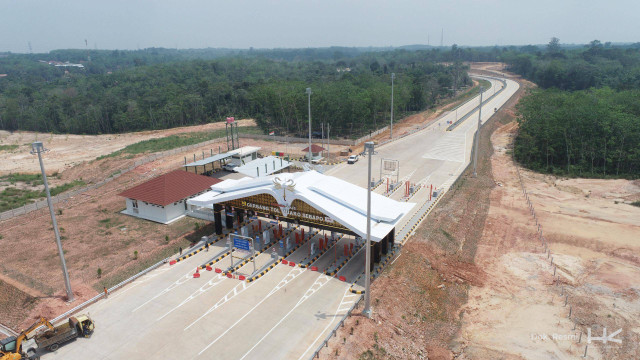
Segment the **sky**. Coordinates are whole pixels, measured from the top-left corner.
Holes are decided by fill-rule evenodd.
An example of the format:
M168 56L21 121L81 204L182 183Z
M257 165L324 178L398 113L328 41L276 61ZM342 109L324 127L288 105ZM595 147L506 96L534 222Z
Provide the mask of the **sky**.
M440 45L442 30L444 34L443 45L477 46L546 44L554 35L564 44L581 44L597 39L603 42L640 42L640 0L595 1L591 0L438 0L174 0L63 0L59 1L31 0L0 0L0 51L27 53L31 42L32 52L40 53L56 49L85 48L85 38L90 49L135 49L152 47L183 48L221 47L226 48L288 48L342 46L397 46L415 44Z

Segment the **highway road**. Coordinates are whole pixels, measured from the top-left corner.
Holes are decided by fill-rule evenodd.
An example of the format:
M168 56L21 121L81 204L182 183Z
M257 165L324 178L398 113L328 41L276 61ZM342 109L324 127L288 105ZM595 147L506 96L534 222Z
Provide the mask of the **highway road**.
M54 353L43 353L42 359L84 360L89 359L307 359L360 296L349 292L349 286L362 274L364 267L364 250L356 250L351 257L344 257L344 244L356 241L352 236L342 238L311 265L319 267L317 271L281 263L261 277L250 283L228 278L213 271L201 271L201 278L192 277L196 267L208 261L223 245L207 252L201 252L172 266L164 265L140 278L83 311L90 314L96 323L96 331L91 339L81 339L61 347ZM400 161L400 178L446 190L469 162L474 132L477 126L477 111L453 131L446 131L447 121L456 121L456 111L445 114L427 128L379 147L373 159L375 177L379 178L380 157ZM355 165L341 164L328 169L326 173L366 187L366 158L362 157ZM507 87L482 108L482 122L486 122L493 113L493 109L501 106L519 89L516 82L506 79ZM322 273L341 257L349 260L333 278ZM296 262L308 257L309 243L302 246L288 258ZM457 110L458 118L471 111L479 101L476 96ZM423 188L409 200L421 204L429 199L429 192ZM259 265L269 264L269 250L259 256ZM410 225L416 220L411 213L401 221ZM240 270L244 273L252 272L253 266L250 262ZM401 188L390 197L401 200L403 194ZM226 269L230 260L222 259L218 266ZM502 87L502 82L491 80L493 86ZM344 276L347 281L339 281L338 276ZM487 96L495 90L487 89ZM309 241L317 242L317 237Z

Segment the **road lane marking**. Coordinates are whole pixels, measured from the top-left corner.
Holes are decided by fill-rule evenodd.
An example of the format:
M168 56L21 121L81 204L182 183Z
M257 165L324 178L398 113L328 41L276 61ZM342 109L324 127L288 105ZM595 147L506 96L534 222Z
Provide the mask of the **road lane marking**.
M199 357L203 353L231 330L238 324L258 307L272 295L280 289L280 288L275 288L266 296L261 300L253 307L232 325L202 350L198 354ZM304 273L304 269L299 268L295 267L293 271L297 269ZM286 283L281 282L282 286L286 285ZM317 283L314 282L313 286ZM292 281L295 277L291 279Z
M192 273L193 272L189 272L179 279L156 295L131 311L133 312L131 313L135 312L144 306L161 296L176 288L178 286L193 278Z
M274 330L300 305L309 298L331 280L331 278L325 275L321 275L309 288L298 302L287 314L282 317L278 323L271 328L264 336L255 343L253 347L242 356L239 360L242 360L246 357Z
M217 274L217 276L211 279L206 283L202 286L195 292L190 295L178 305L173 308L169 311L157 319L156 322L162 319L187 303L199 296L203 294L207 291L224 281L226 277L221 274Z
M226 294L226 295L210 308L202 315L190 324L184 329L186 331L209 314L228 302L236 296L255 284L266 277L260 277L260 278L250 283L243 281ZM305 269L295 267L289 271L276 287L275 287L266 295L264 299L268 298L280 289L293 280L298 276L303 273ZM239 287L242 290L238 290Z
M322 331L313 341L309 346L301 355L298 359L299 360L304 359L306 354L312 349L314 345L333 323L335 321L330 321ZM336 319L339 313L346 296L347 297L358 296L363 296L361 295L356 295L352 294L349 292L349 288L347 288L344 293L341 302L338 306L336 311L334 314L333 319Z

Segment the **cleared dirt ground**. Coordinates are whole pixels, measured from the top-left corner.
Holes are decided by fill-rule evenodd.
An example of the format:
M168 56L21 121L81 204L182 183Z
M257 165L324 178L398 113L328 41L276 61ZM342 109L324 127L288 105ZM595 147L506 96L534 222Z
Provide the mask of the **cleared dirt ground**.
M218 130L225 128L225 122L218 122L209 124L176 128L165 130L147 131L131 133L102 135L66 135L18 131L12 133L0 129L0 145L19 145L15 149L7 151L0 151L0 175L11 173L36 173L40 171L37 156L29 154L33 141L41 141L51 151L44 156L48 173L59 172L80 164L85 161L90 161L100 156L109 154L137 142L154 138L165 137L174 134ZM239 126L254 126L255 121L248 119L238 121Z
M596 359L639 359L640 316L640 208L625 204L640 198L640 181L563 179L525 171L521 172L558 268L556 278L536 234L535 221L529 212L509 150L517 127L513 111L514 99L496 115L496 119L483 129L478 180L465 176L458 186L444 198L403 249L401 255L372 285L373 321L365 318L356 311L321 354L322 358L357 359L574 359L584 355L588 327L592 329L592 336L602 336L603 326L611 333L620 328L622 344L591 342L586 357ZM496 65L488 64L482 67L489 70Z
M525 171L521 173L558 268L559 280L554 280L552 268L535 233L536 225L529 212L517 178L515 167L507 151L517 126L511 123L500 128L491 138L496 152L492 158L494 178L504 186L495 187L491 195L491 205L483 236L476 258L476 264L489 274L484 288L471 288L460 335L464 358L479 358L494 357L538 359L575 358L584 354L587 328L591 328L594 336L601 336L605 326L610 334L620 328L622 344L593 342L587 351L590 358L638 359L638 344L640 335L640 208L625 204L625 200L637 199L640 194L640 183L622 180L561 179ZM578 335L581 330L584 338L580 344L573 338L544 339L539 335ZM573 308L572 317L568 319L569 307ZM563 302L568 293L567 307Z

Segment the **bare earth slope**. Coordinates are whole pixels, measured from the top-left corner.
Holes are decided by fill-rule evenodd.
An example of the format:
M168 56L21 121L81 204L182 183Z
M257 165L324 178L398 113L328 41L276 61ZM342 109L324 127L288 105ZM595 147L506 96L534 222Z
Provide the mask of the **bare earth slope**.
M623 180L560 179L521 170L525 183L558 268L559 280L554 281L552 268L536 235L535 223L529 212L510 156L506 153L516 129L514 122L499 129L491 138L495 148L492 164L495 180L504 185L493 189L491 196L491 205L482 241L476 257L476 264L489 274L485 288L471 288L460 338L465 347L463 358L485 358L496 353L508 358L545 359L566 359L583 355L587 328L591 328L594 336L601 336L604 326L610 334L620 328L622 344L593 342L588 351L589 358L637 359L640 354L637 347L640 336L640 241L640 209L623 203L621 199L635 199L640 193L639 183ZM580 330L585 338L578 343ZM570 306L573 315L568 319ZM568 293L567 306L563 304ZM561 335L554 340L553 334Z
M561 179L520 170L557 266L557 277L553 277L553 269L536 234L536 224L528 209L509 150L517 127L513 106L522 93L497 113L493 122L483 127L478 180L465 176L458 187L444 198L402 250L402 254L372 285L373 321L356 312L321 353L321 357L349 359L576 359L584 354L588 328L592 329L592 336L601 336L605 326L609 333L622 329L615 339L622 339L622 344L593 341L587 350L587 358L598 359L638 359L640 354L637 346L640 336L640 209L624 203L640 198L640 181L615 180ZM488 71L496 66L487 64L481 68ZM523 89L532 85L522 80Z
M18 131L12 133L2 130L0 132L0 145L19 145L15 149L8 151L0 151L0 175L19 172L24 173L36 173L40 171L37 157L29 154L32 142L41 140L54 156L46 156L46 167L48 173L66 170L85 161L92 160L100 156L109 154L137 142L154 138L158 138L180 133L208 131L224 129L225 122L223 122L161 130L146 131L131 133L100 135L78 135L54 134ZM250 126L255 125L253 120L238 120L239 126Z

